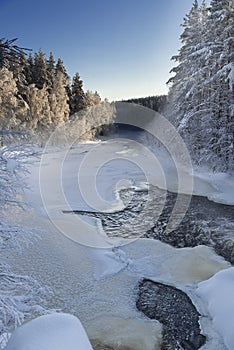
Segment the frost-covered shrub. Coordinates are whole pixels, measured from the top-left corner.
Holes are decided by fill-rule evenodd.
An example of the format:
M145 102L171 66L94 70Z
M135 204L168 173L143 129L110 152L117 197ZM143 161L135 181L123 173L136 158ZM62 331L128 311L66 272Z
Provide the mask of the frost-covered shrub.
M0 149L0 253L4 254L4 249L20 249L23 241L29 244L32 242L32 231L17 225L11 217L17 210L25 210L27 207L23 200L23 191L26 185L23 180L24 173L26 172L26 165L29 161L29 157L34 153L33 146L28 144L20 144L22 145L5 146ZM20 276L11 271L11 268L0 260L0 335L14 327L18 326L24 319L36 314L41 314L45 312L44 308L40 306L44 298L50 291L46 288L42 288L33 278L26 276ZM5 133L4 138L4 142L11 141L12 135ZM1 349L1 338L3 342L5 337L0 338L0 347Z

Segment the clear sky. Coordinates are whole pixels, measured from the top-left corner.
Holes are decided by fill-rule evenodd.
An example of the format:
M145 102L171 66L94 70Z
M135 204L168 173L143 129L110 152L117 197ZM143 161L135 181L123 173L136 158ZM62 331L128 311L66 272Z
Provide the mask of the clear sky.
M0 36L9 39L18 37L18 45L30 48L34 51L38 51L40 47L48 55L51 50L56 58L61 57L71 77L75 72L79 73L84 82L84 88L99 92L102 98L106 97L110 100L116 100L134 97L139 97L167 93L166 81L169 77L169 71L173 65L170 59L172 55L176 54L180 46L179 37L182 31L181 24L185 15L191 7L194 0L59 0L0 0Z

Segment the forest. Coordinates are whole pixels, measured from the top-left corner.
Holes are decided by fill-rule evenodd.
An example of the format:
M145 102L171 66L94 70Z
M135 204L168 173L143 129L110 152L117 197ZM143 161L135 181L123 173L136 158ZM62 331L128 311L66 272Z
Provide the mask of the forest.
M57 126L69 120L72 115L87 107L101 103L101 99L97 92L85 91L84 93L83 82L77 72L71 80L67 72L62 59L55 61L52 51L48 59L41 49L33 54L31 52L27 55L25 50L17 47L14 40L6 40L2 39L0 42L0 85L1 97L0 101L1 115L0 124L2 130L29 130L38 133L48 130L52 130Z
M168 82L170 88L166 115L182 137L187 146L195 164L205 166L215 171L232 171L234 166L233 150L234 130L234 14L233 1L217 0L212 0L209 8L204 0L200 7L196 0L184 20L181 38L182 45L178 54L172 57L176 64L172 71L174 75Z
M123 100L123 102L132 103L138 104L151 109L158 112L163 113L164 110L167 103L167 95L160 95L158 96L153 96L138 98L134 98L126 100Z

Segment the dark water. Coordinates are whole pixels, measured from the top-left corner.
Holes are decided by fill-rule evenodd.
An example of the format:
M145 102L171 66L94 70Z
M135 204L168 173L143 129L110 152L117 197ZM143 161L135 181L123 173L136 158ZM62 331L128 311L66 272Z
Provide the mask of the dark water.
M159 189L156 187L150 186L148 190L140 190L128 189L120 191L120 196L126 205L125 209L118 212L108 213L85 211L75 211L76 214L95 217L101 220L102 226L108 236L113 237L119 237L132 238L143 237L153 239L157 239L176 247L180 248L185 247L194 247L201 244L213 247L217 253L222 256L228 261L234 264L234 206L220 204L209 201L206 197L192 196L189 207L181 223L172 231L167 231L167 225L171 215L177 196L176 194Z

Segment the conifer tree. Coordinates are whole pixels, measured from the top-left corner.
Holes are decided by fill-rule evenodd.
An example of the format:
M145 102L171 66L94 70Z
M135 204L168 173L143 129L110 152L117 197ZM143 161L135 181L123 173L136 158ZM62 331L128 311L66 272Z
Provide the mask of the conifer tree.
M23 121L27 112L27 105L21 100L17 99L17 86L16 81L13 76L13 73L4 66L0 71L0 128L9 130L19 126L22 119Z
M48 77L47 62L45 57L45 53L40 49L38 53L35 53L34 60L33 70L32 79L34 84L40 89L42 89L44 85L48 85Z
M71 114L78 112L86 107L86 101L85 94L83 88L83 82L80 77L79 73L76 73L72 80L71 91L70 104Z
M49 101L49 97L48 92L45 86L45 84L41 89L37 88L35 84L31 84L28 88L28 92L27 94L28 98L29 112L28 110L27 120L28 124L32 130L39 129L37 130L48 129L51 125L51 113Z
M56 63L52 52L50 52L50 55L48 60L47 61L48 78L48 83L49 89L51 89L53 85L53 82L55 78L55 63Z
M176 126L186 142L196 163L208 164L215 170L227 170L233 167L233 73L233 10L232 1L226 0L211 0L211 6L208 10L204 0L199 8L196 0L190 12L186 17L183 25L184 31L181 37L183 45L178 55L173 57L179 63L172 71L176 74L170 80L171 86L169 94L169 100L170 104L169 117Z
M24 75L26 80L26 84L27 86L31 84L33 84L33 79L34 63L34 58L32 53L30 52L27 58L27 62L25 62L24 69Z
M93 92L89 90L87 90L85 94L85 99L87 107L88 106L98 105L97 104L101 103L101 98L96 90L93 94Z
M208 26L209 30L207 34L210 55L209 56L209 62L211 73L208 82L210 89L209 101L212 114L213 124L214 124L212 137L209 141L209 146L213 152L215 162L223 164L223 169L226 170L232 166L233 168L233 141L234 119L233 107L234 103L233 86L234 82L232 77L234 58L234 29L233 25L234 21L234 9L232 1L228 0L211 0L210 15L208 22Z
M58 74L60 72L62 73L64 81L64 85L66 86L68 85L70 81L70 77L69 76L62 60L63 59L58 58L56 65L55 74Z
M70 109L69 111L68 96L66 90L64 86L64 77L62 72L58 72L56 76L54 77L52 90L51 90L49 95L49 99L51 114L51 120L53 124L53 126L56 126L68 120Z
M19 46L15 44L17 38L16 38L9 40L8 40L4 38L0 38L0 68L6 67L9 68L9 63L12 62L17 62L19 57L20 56L22 51L29 51L29 49L19 47Z

